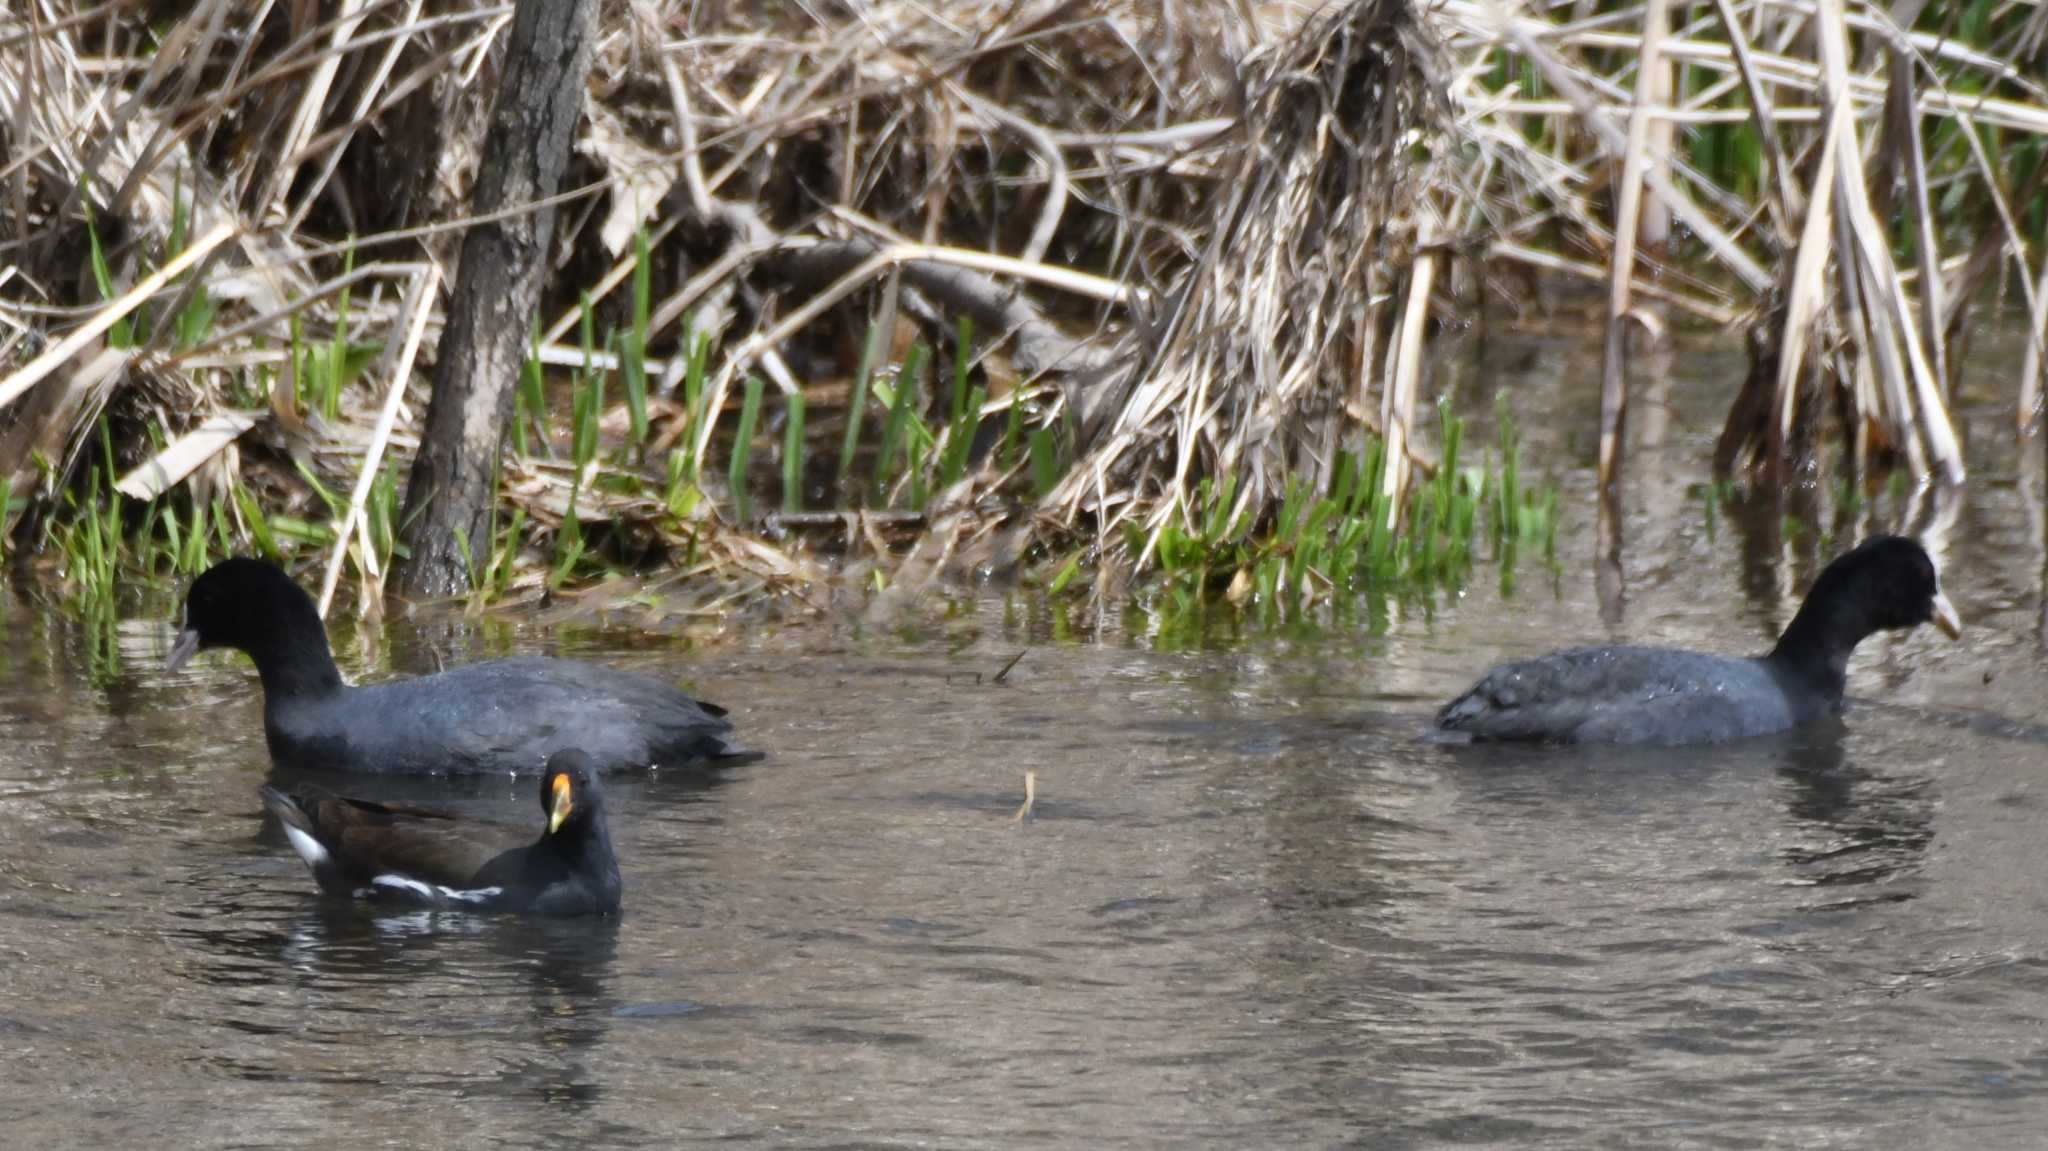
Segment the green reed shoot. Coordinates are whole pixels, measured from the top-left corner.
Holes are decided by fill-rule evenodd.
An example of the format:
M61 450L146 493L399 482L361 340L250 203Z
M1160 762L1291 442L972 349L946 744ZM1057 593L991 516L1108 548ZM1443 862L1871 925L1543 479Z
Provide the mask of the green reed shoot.
M103 503L100 498L102 470L96 465L88 469L84 495L82 499L67 490L65 500L72 514L53 534L65 561L68 580L86 601L110 598L114 589L120 546L119 495L111 492Z
M1297 480L1288 481L1276 512L1256 526L1236 507L1236 477L1198 483L1186 524L1171 524L1160 530L1154 553L1159 575L1152 592L1152 607L1169 626L1200 619L1211 596L1228 587L1233 599L1249 596L1252 617L1270 622L1297 618L1320 598L1342 606L1350 592L1410 594L1459 583L1473 564L1472 536L1485 529L1493 536L1504 569L1509 568L1516 541L1541 539L1548 550L1554 538L1557 492L1553 485L1540 492L1523 489L1515 468L1519 443L1510 423L1502 439L1501 461L1477 468L1462 466L1463 421L1439 405L1441 459L1435 473L1410 485L1399 516L1385 488L1385 445L1368 435L1360 452L1338 451L1326 489L1319 494ZM1128 525L1127 545L1136 553L1148 540L1144 529ZM1384 612L1369 595L1368 606L1377 619Z
M466 531L461 525L455 525L454 530L454 540L463 563L469 585L473 593L483 592L485 588L484 574L477 562Z
M1019 442L1023 438L1024 408L1020 393L1013 390L1010 396L1005 419L1005 428L1002 440L996 452L995 461L997 468L1009 468L1015 460Z
M480 566L476 563L465 532L457 529L457 544L469 573L472 590L487 599L502 595L509 586L526 519L524 508L515 507L506 525L498 530L491 542L488 559Z
M295 459L294 465L301 478L325 507L330 518L338 520L347 508L347 501L328 487L319 478L303 461Z
M486 573L486 588L494 594L502 594L509 585L514 569L514 563L523 537L526 515L524 507L515 507L505 525L500 529L492 551L492 557Z
M173 321L173 336L178 351L188 350L200 343L211 329L216 308L216 304L200 276L202 269L196 268L187 274L186 282L190 291L188 301ZM174 259L183 252L188 237L189 221L189 203L183 195L181 184L174 179L173 211L170 234L166 247L166 260Z
M540 357L540 327L537 315L531 326L528 352L522 363L519 383L515 395L515 412L512 428L515 451L522 456L530 454L526 425L531 424L543 452L553 454L545 433L546 403L544 385L544 370Z
M313 392L310 377L310 358L304 350L299 313L295 312L288 318L289 361L293 378L293 403L295 408L304 406Z
M683 382L684 405L687 413L689 433L684 442L690 445L691 455L684 460L694 474L698 461L694 458L696 435L707 416L706 410L709 400L706 384L706 370L711 339L708 334L695 332L693 327L686 333L684 343L690 349Z
M666 473L663 491L663 503L670 514L679 520L686 520L695 509L700 492L690 478L689 453L684 447L678 447L669 452L666 463Z
M579 480L597 458L600 426L604 409L604 373L591 369L580 374L572 399L572 457ZM594 356L586 356L586 363L594 363Z
M181 574L195 577L209 567L208 538L208 505L194 500L192 507L192 518L178 562L178 569Z
M248 530L250 538L261 556L275 560L279 558L281 554L274 534L271 530L268 521L255 497L244 485L236 484L233 493L237 507Z
M338 419L340 394L345 380L349 374L349 351L348 336L352 285L345 285L341 290L337 305L337 316L334 331L326 349L325 370L321 379L320 408L323 415L330 420ZM344 254L343 276L353 272L354 250L352 239Z
M880 324L871 324L863 345L850 395L837 472L837 480L843 492L849 478L861 435L870 386L870 374L880 354L883 332Z
M951 488L964 474L974 435L979 423L979 413L986 400L985 387L976 386L966 398L965 403L957 406L953 422L947 433L944 450L939 463L939 475L936 487L942 492Z
M1512 418L1504 393L1496 399L1496 415L1501 455L1498 494L1495 504L1496 515L1495 538L1519 539L1521 532L1520 515L1521 507L1519 479L1519 450Z
M1028 449L1033 479L1033 489L1036 497L1043 499L1058 483L1060 471L1054 430L1047 427L1038 427L1031 432L1028 441Z
M582 537L577 504L581 484L574 484L571 488L567 510L555 536L555 551L547 584L550 589L559 587L582 559L586 546Z
M955 421L959 420L966 405L971 367L972 322L970 316L962 315L956 319L955 341L951 401L948 417Z
M224 556L231 555L235 552L235 541L232 534L231 519L224 501L217 497L212 504L212 518L215 531L215 541L218 545L220 554Z
M1080 554L1077 552L1067 560L1047 586L1048 595L1056 596L1063 592L1080 571Z
M913 436L906 445L907 465L906 471L908 508L921 511L928 501L930 493L926 477L928 473L926 465L930 444L921 437Z
M146 576L154 576L156 571L156 554L158 547L156 536L156 526L160 517L160 504L156 501L151 501L145 505L143 519L133 537L131 552L133 566Z
M648 434L647 386L645 368L645 350L651 312L650 244L644 227L635 232L635 261L631 281L631 328L621 340L621 362L623 382L630 421L629 434L636 457L640 455Z
M373 481L367 497L364 511L372 545L382 567L387 567L394 556L399 554L397 512L397 462L387 458Z
M914 418L911 409L919 378L929 355L929 348L921 341L911 344L888 389L889 414L872 485L878 497L887 492L894 475L894 467L900 453L907 461L912 455L911 446L907 441ZM881 395L882 387L877 381L877 395Z
M752 440L759 414L764 383L760 377L749 375L745 382L743 403L728 473L728 482L734 506L735 522L745 523L749 516L749 496L747 478L752 446Z
M89 246L90 265L95 284L102 300L110 301L117 296L109 267L106 261L91 204L88 197L84 204ZM106 342L109 347L124 348L133 347L135 326L141 314L139 310L116 322L107 332Z
M586 378L597 375L594 305L588 291L579 292L579 317L578 322L579 344L583 357L581 371Z
M801 391L790 395L786 402L785 429L782 463L783 469L783 510L787 513L801 512L803 500L803 464L805 409L805 401Z

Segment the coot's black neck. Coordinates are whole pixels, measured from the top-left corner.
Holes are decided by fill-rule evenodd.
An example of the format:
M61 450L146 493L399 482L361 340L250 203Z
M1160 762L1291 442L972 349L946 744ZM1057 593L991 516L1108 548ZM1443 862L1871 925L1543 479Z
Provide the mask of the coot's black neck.
M273 626L263 630L259 638L241 648L255 662L268 704L303 697L316 697L339 691L345 686L334 661L323 624L309 597L279 612Z
M1767 658L1770 663L1826 694L1830 701L1838 702L1846 689L1846 669L1854 648L1875 630L1860 603L1842 596L1810 594Z

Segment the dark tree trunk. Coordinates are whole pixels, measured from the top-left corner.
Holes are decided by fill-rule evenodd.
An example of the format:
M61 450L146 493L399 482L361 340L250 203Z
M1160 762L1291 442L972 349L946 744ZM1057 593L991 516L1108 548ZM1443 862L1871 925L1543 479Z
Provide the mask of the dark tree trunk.
M405 594L424 597L466 593L470 584L461 539L481 562L489 548L498 461L544 273L556 213L550 206L474 226L465 234L444 336L440 343L422 443L409 478L402 521L411 555L399 568L399 586ZM558 191L580 114L595 28L595 0L519 0L507 45L505 66L480 162L470 213L479 217L551 197Z

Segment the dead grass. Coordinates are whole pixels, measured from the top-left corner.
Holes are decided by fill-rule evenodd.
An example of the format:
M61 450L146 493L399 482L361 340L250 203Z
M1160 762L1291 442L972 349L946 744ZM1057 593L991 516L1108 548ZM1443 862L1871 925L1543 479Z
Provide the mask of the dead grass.
M1965 30L1961 10L1880 8L1837 0L1519 7L1496 0L1071 4L1062 0L854 0L837 5L608 3L542 317L540 361L575 368L580 298L606 327L627 326L637 231L648 233L653 303L644 334L657 423L646 460L620 447L579 468L538 445L505 461L504 508L525 521L500 591L546 587L567 519L605 532L611 556L723 565L774 587L845 573L929 577L1023 557L1033 539L1070 536L1142 565L1164 525L1187 522L1199 479L1231 472L1242 509L1276 506L1289 480L1314 486L1367 429L1383 438L1391 508L1433 455L1415 414L1433 390L1425 365L1434 325L1530 270L1608 283L1603 471L1619 441L1633 324L1653 339L1668 314L1757 327L1757 369L1732 408L1721 457L1769 481L1817 453L1834 410L1855 464L1959 482L1966 468L1947 413L1965 318L2007 290L2021 300L2035 336L2009 394L2021 426L2037 417L2048 284L2038 213L2048 189L2047 7L2014 2ZM208 500L249 485L274 509L322 517L297 465L350 497L330 519L329 594L348 555L372 603L383 565L363 505L381 460L409 458L426 398L412 368L435 347L472 173L509 5L348 0L331 9L204 0L173 10L30 0L0 18L0 475L45 508L76 478L91 428L110 414L129 498ZM736 522L718 480L748 373L767 378L763 443L796 395L853 375L871 327L884 366L916 335L943 350L964 314L979 418L947 426L944 387L914 397L936 430L930 461L954 438L1017 422L1058 435L1064 472L1041 494L1022 458L978 445L957 481L912 510L913 542L891 537L892 516L758 521ZM302 341L368 349L332 418L309 407L292 329ZM709 340L707 420L680 410L689 332ZM849 413L819 402L807 426L836 445ZM1700 161L1707 138L1747 141L1749 159ZM664 485L669 450L686 452L688 494ZM2001 157L2033 156L2029 184Z

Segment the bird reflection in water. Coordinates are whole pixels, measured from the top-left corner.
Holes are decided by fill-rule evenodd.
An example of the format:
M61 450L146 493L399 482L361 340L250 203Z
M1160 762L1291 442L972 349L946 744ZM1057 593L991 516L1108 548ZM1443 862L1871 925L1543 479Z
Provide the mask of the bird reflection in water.
M1793 841L1779 855L1793 869L1795 884L1834 889L1884 885L1879 891L1830 892L1821 907L1827 909L1910 900L1918 893L1915 885L1898 883L1917 872L1934 837L1934 800L1931 778L1921 773L1876 773L1852 760L1844 746L1845 726L1835 720L1783 738L1777 750L1777 776L1785 792L1788 830Z
M310 987L401 981L415 988L437 985L455 989L432 997L410 996L395 1007L414 1011L437 1001L473 1023L452 1033L471 1052L457 1072L463 1094L485 1092L581 1109L596 1105L604 1093L588 1057L603 1043L620 1000L612 990L620 926L619 918L548 919L430 910L387 912L333 900L312 901L285 934L279 958ZM488 1060L499 1068L485 1080L471 1077ZM477 1038L489 1041L488 1048L470 1045Z

